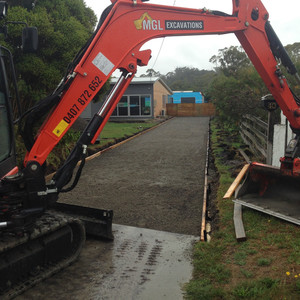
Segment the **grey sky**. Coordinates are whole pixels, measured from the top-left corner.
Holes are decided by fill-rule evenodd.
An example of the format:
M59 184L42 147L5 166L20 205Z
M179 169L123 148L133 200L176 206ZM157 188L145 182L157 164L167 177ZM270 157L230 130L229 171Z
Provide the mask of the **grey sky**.
M138 75L146 72L147 68L152 68L155 60L157 59L154 69L164 74L175 69L177 67L181 67L186 66L191 67L195 67L199 69L213 69L213 65L208 61L212 56L217 54L219 49L239 44L234 34L229 34L218 36L214 35L208 36L166 38L157 60L158 53L163 39L158 39L150 41L143 46L142 49L152 49L152 58L146 67L139 68ZM300 41L300 0L287 0L283 1L275 0L262 0L262 1L269 13L271 23L277 34L282 41L283 45L292 44ZM230 14L232 11L232 0L176 0L176 6L195 8L205 8L222 11ZM99 17L102 12L107 6L111 4L110 0L85 0L86 4L93 9ZM150 0L150 3L166 5L173 5L175 0Z

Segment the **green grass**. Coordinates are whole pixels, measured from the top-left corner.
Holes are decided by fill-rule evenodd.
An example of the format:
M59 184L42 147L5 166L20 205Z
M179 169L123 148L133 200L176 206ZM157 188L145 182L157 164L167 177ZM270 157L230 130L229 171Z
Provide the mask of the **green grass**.
M242 266L246 265L247 253L244 251L240 251L236 253L235 253L234 257L234 261L236 265Z
M210 243L198 243L194 249L194 267L193 280L186 285L186 299L193 299L281 299L300 299L300 227L250 209L243 208L243 221L246 231L247 241L240 243L236 241L233 220L233 202L229 200L223 200L224 195L234 179L231 175L230 169L227 162L221 159L226 143L230 143L230 147L240 148L240 140L233 140L229 141L223 140L222 127L214 119L212 126L211 145L215 160L215 165L219 174L219 184L216 203L219 214L218 230L212 232L212 239Z
M189 298L191 294L192 296L193 294L193 299L203 300L218 299L222 299L222 295L223 293L222 289L217 289L219 288L214 287L210 280L206 279L200 279L198 280L192 280L188 285L186 288L186 297Z
M253 278L253 273L247 270L243 269L240 270L242 275L244 275L245 278L250 279L248 278Z
M270 266L272 261L272 259L268 258L259 258L257 262L258 266Z
M234 288L233 293L234 299L271 299L276 296L275 295L278 289L278 281L268 278L264 278L260 280L256 280L249 282L244 282L238 285Z
M95 144L92 148L98 148L99 146L104 147L102 146L108 145L108 146L122 140L132 136L144 130L152 127L158 124L157 121L151 120L150 121L140 122L126 122L122 123L112 122L108 122L103 129L100 135L100 145L99 144Z

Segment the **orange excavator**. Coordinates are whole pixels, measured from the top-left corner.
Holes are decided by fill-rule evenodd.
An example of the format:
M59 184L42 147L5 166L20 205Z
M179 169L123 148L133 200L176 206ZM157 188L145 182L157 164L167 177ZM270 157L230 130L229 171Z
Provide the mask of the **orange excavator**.
M143 44L152 39L170 36L189 36L234 33L279 106L289 121L296 137L289 145L285 155L281 160L281 168L275 171L272 167L253 162L249 168L247 181L240 190L239 197L248 196L261 198L275 196L272 190L276 187L276 197L281 197L277 186L284 184L283 188L291 187L288 194L283 196L299 199L300 151L299 147L300 131L300 100L292 91L279 67L280 63L293 75L299 79L296 69L270 24L268 12L260 0L232 0L233 8L232 14L206 9L193 9L152 4L145 0L111 0L112 4L103 12L95 32L70 64L65 75L54 92L21 115L18 121L27 152L24 161L24 167L20 169L16 167L12 112L4 60L4 56L11 56L8 50L0 46L0 132L1 136L0 157L0 231L1 235L0 248L0 290L4 295L13 296L72 262L78 255L84 243L88 221L83 222L73 214L63 213L55 209L60 193L68 192L76 186L85 161L87 145L94 143L115 109L118 102L134 77L138 66L146 66L151 58L151 50L140 50ZM50 182L45 181L44 166L48 155L99 91L116 69L121 70L121 76L100 108L88 124L68 158L58 170ZM24 42L28 44L36 41L34 30L30 30L30 34L25 33ZM32 127L46 115L46 118L37 135L33 134ZM1 18L4 18L7 8L6 1L0 1ZM84 209L79 207L76 212L81 214ZM111 238L111 233L105 235Z

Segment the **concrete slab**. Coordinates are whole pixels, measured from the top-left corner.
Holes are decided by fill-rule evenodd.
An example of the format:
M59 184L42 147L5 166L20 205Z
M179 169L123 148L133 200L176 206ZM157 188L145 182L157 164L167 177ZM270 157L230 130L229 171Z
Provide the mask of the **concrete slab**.
M152 299L183 299L182 286L191 279L192 270L191 257L193 244L200 238L193 236L113 224L115 238L114 242L104 242L96 240L88 240L79 260L69 267L18 297L16 299L45 299L49 300L56 299L87 299L91 300L98 299Z

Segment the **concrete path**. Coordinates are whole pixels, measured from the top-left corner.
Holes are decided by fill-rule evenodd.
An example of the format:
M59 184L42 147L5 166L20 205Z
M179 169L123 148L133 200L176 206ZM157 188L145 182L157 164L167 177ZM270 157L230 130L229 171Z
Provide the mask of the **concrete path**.
M175 300L183 299L182 287L191 278L192 270L191 258L192 246L196 241L197 237L126 226L113 225L115 241L106 243L95 240L88 240L79 260L68 268L41 283L15 299L20 300L33 300L37 299L52 300L64 300L68 299L77 300L133 300L137 299L150 300L156 299Z

